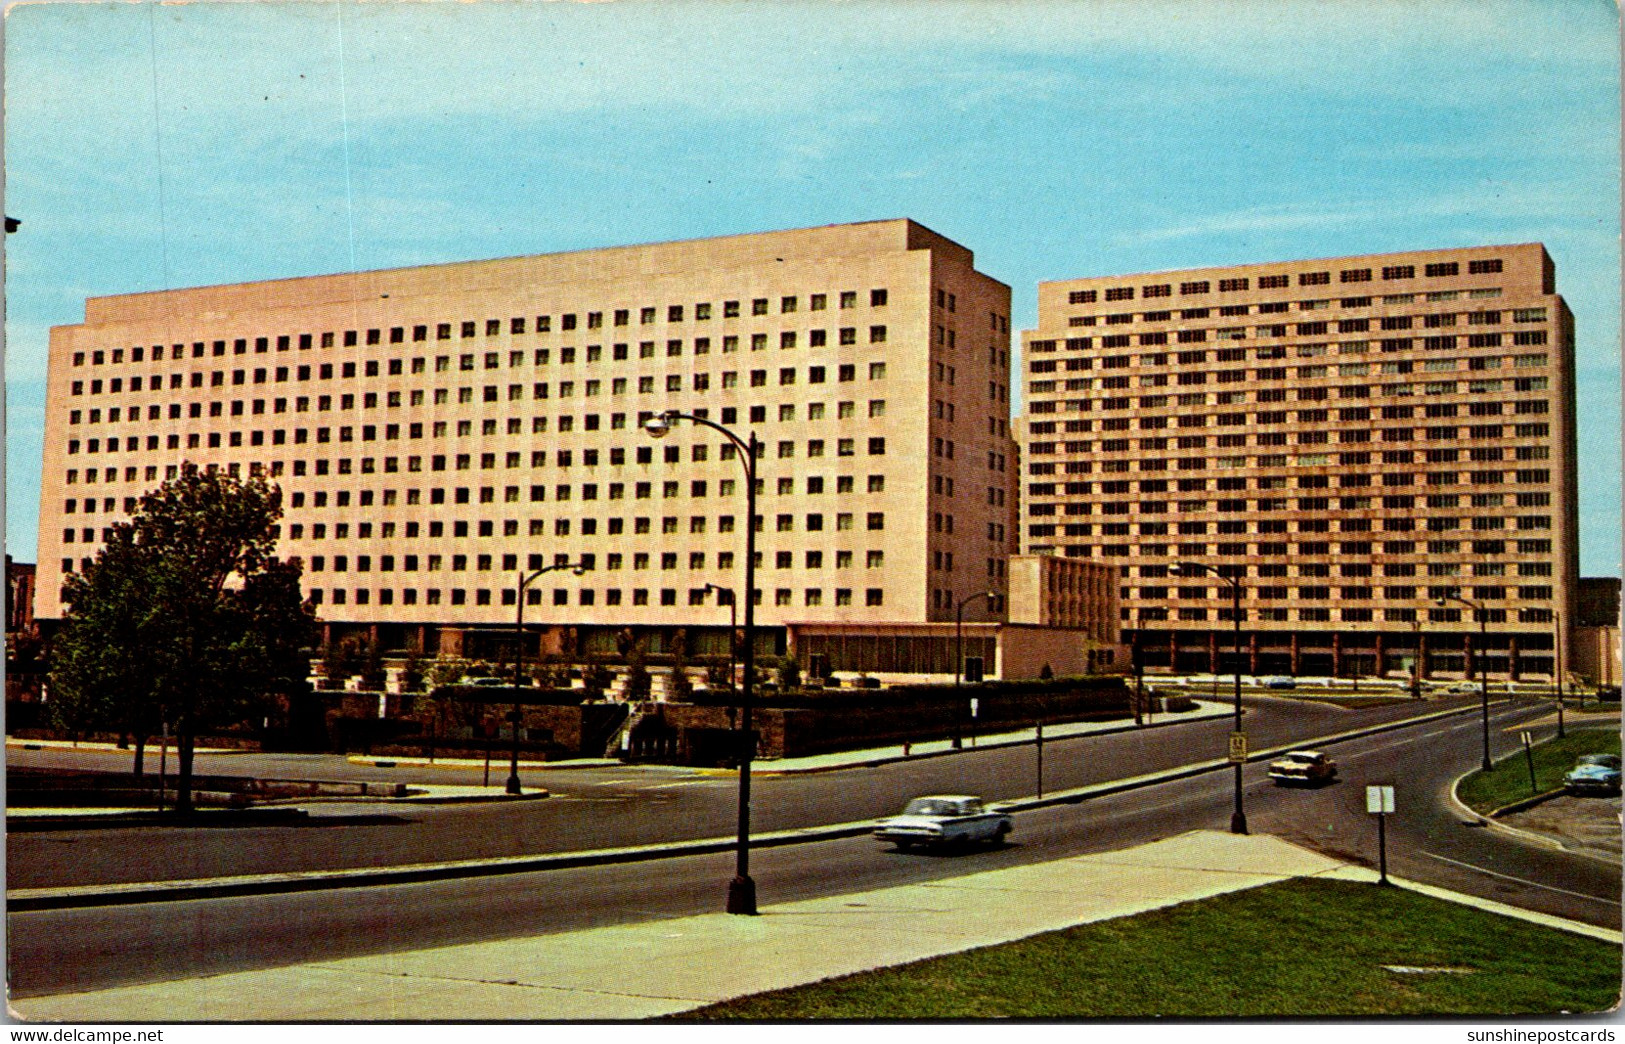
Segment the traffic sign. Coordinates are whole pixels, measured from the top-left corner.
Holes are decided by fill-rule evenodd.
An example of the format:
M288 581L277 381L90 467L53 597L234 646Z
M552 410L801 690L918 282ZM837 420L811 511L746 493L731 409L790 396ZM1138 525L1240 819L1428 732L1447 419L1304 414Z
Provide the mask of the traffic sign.
M1230 734L1228 761L1235 763L1242 763L1246 761L1248 756L1248 747L1246 733L1237 731Z
M1366 801L1368 814L1389 814L1395 811L1393 786L1372 785L1366 787Z

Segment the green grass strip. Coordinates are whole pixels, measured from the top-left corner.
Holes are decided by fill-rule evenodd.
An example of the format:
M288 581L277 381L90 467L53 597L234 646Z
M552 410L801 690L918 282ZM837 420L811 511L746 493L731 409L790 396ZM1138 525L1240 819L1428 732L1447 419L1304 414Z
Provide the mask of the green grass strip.
M1495 768L1492 772L1478 771L1463 779L1456 791L1460 800L1475 812L1486 813L1531 796L1560 788L1564 777L1582 755L1597 753L1621 753L1620 733L1615 729L1571 729L1566 737L1553 739L1534 745L1531 751L1535 768L1535 787L1531 789L1526 757L1522 749L1494 762Z
M807 1020L1215 1017L1313 1017L1393 1015L1540 1015L1605 1011L1618 1001L1621 985L1620 947L1395 888L1359 883L1300 879L1193 902L1129 918L1094 923L1010 943L724 1002L675 1017L682 1020Z

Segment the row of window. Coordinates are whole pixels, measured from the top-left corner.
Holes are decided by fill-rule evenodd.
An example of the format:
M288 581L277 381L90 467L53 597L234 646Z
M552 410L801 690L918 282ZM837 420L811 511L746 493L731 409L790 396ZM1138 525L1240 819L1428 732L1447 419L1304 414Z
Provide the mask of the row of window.
M504 321L496 317L483 321L484 336L498 336L506 330L511 335L525 335L529 329L529 316L516 316ZM690 313L696 322L713 319L713 303L699 302L689 314L684 305L666 305L666 323L682 323ZM464 339L476 337L481 325L477 320L434 323L434 340L451 340L456 326ZM305 333L297 335L298 349L309 350L319 341L321 348L335 348L339 335L330 330L319 335ZM93 365L124 363L125 350L117 348L90 352L88 361ZM798 311L800 295L783 295L778 302L780 315ZM578 313L564 313L559 316L559 332L569 332L578 329ZM605 314L598 310L584 313L586 330L603 328ZM659 308L647 305L638 311L641 326L658 322ZM631 309L616 309L611 312L613 327L631 326ZM828 307L828 294L808 294L808 311L822 311ZM552 315L536 316L533 331L539 335L553 332ZM430 324L411 325L411 342L422 342L430 340ZM721 318L742 317L740 300L723 301ZM770 314L770 298L757 298L750 303L752 317ZM857 291L844 291L839 294L839 307L844 310L858 307ZM388 344L407 342L407 326L388 327ZM889 301L887 289L870 290L870 307L885 307ZM366 345L384 344L383 328L365 330ZM276 351L287 351L293 347L295 335L275 336ZM271 337L261 336L253 339L253 350L260 354L270 350ZM343 346L354 347L362 339L358 330L343 331ZM249 338L236 338L232 343L233 354L246 354L249 349ZM142 362L147 347L139 346L129 349L129 361ZM212 355L225 356L227 340L213 340ZM192 357L204 357L208 342L192 342ZM73 366L85 365L87 356L82 352L74 354ZM151 346L152 358L163 358L164 345ZM179 358L186 345L173 345L173 357ZM998 316L992 318L996 330Z
M1095 557L1118 558L1138 557L1203 556L1210 553L1208 543L1147 543L1132 546L1126 543L1068 545L1063 549L1068 557L1082 558ZM1547 539L1521 539L1505 543L1501 551L1472 552L1458 541L1446 541L1441 544L1451 550L1427 550L1427 554L1450 554L1481 553L1544 555L1551 554L1551 541ZM1255 549L1252 553L1264 556L1286 556L1289 552L1287 542L1266 542L1254 545ZM1229 556L1246 554L1247 545L1239 542L1232 545L1218 544L1216 554ZM1030 554L1052 553L1055 548L1047 544L1032 544L1029 549ZM1043 536L1055 536L1051 531Z
M1282 315L1291 312L1294 302L1298 312L1363 309L1371 308L1375 301L1370 297L1323 299L1227 305L1216 308L1202 307L1141 312L1084 313L1069 316L1067 326L1086 327L1152 323L1245 317L1251 315ZM1424 327L1456 326L1458 317L1473 325L1498 324L1504 321L1523 323L1546 321L1548 313L1545 307L1526 307L1511 310L1512 318L1505 321L1498 310L1466 312L1436 311L1369 316L1357 320L1363 322L1378 321L1382 329L1410 329L1415 319ZM1466 298L1476 300L1500 298L1501 289L1468 290ZM1386 306L1415 303L1415 294L1385 296L1379 300ZM1429 303L1458 300L1462 295L1457 290L1425 295Z
M1547 378L1517 378L1509 382L1499 379L1467 381L1433 381L1383 385L1301 386L1293 389L1292 400L1299 402L1327 402L1335 397L1342 400L1357 400L1378 397L1396 397L1506 394L1509 383L1514 393L1544 392L1550 389ZM1094 412L1098 401L1100 411L1128 411L1136 405L1128 395L1093 398L1046 399L1033 401L1030 411L1033 415ZM1511 413L1519 415L1544 415L1551 410L1546 400L1521 400L1505 404L1494 403L1473 416L1500 416L1504 405L1511 405ZM1198 428L1207 426L1207 414L1192 414L1175 418L1159 417L1148 424L1141 418L1141 428L1165 427ZM1129 430L1131 417L1103 419L1101 430ZM1259 423L1285 423L1285 411L1266 412L1256 414ZM1265 395L1267 389L1257 393L1256 402L1288 402L1285 388L1278 394ZM1232 419L1222 423L1241 424L1246 420ZM1159 409L1178 405L1165 401ZM1245 415L1237 413L1229 416L1240 418ZM1215 405L1234 405L1229 401Z
M1460 262L1425 263L1424 273L1427 278L1453 277L1461 274ZM1469 260L1468 275L1503 273L1503 260L1498 258ZM1416 279L1416 266L1412 264L1397 264L1380 268L1384 281ZM1339 270L1338 281L1343 284L1372 282L1373 269L1369 266ZM1180 281L1178 293L1183 296L1204 295L1213 291L1214 281L1210 279ZM1291 284L1291 277L1286 272L1256 276L1257 289L1285 288ZM1219 292L1241 292L1249 290L1254 277L1236 276L1217 280ZM1331 283L1331 271L1298 273L1297 286L1327 285ZM1172 296L1174 283L1143 284L1139 289L1142 297L1153 298ZM1106 301L1134 299L1137 288L1131 285L1106 288L1103 295ZM1097 298L1097 290L1085 289L1069 291L1069 303L1093 303Z
M1335 354L1339 356L1364 356L1371 352L1374 344L1380 354L1410 353L1419 348L1427 352L1514 347L1537 347L1549 344L1546 330L1515 331L1509 336L1499 332L1432 335L1419 339L1408 337L1297 345L1295 354L1301 358ZM1168 368L1171 356L1180 367L1208 364L1210 357L1208 349L1188 349L1173 353L1159 352L1137 356L1117 356L1101 359L1103 369L1128 368L1135 359L1141 368ZM1030 341L1029 370L1034 356L1055 353L1063 344L1068 351L1085 351L1095 348L1096 338L1084 336ZM1151 332L1137 335L1121 334L1099 337L1099 347L1104 350L1128 348L1137 340L1140 346L1168 346L1170 342L1166 333ZM1257 327L1259 337L1323 336L1337 332L1358 332L1358 327L1336 332L1325 328L1325 323L1301 324L1295 335L1283 327ZM1248 348L1232 346L1213 349L1211 357L1214 362L1241 362L1247 358ZM1251 353L1259 361L1287 359L1287 345L1256 346ZM1176 338L1179 344L1207 343L1209 330L1181 331ZM1216 331L1215 341L1245 341L1244 328ZM1094 369L1093 359L1086 357L1067 366L1074 370ZM1519 356L1527 361L1510 363L1517 366L1548 365L1543 355L1537 363L1534 356ZM1394 366L1395 362L1386 362L1379 365ZM1481 364L1470 368L1487 368Z
M1289 565L1283 561L1250 565L1243 563L1228 563L1220 568L1223 576L1241 579L1251 574L1263 579L1286 579L1289 574ZM1381 564L1381 575L1390 578L1418 576L1419 562L1391 561ZM1549 577L1553 575L1552 563L1548 561L1517 562L1517 576L1524 578ZM1341 562L1337 574L1346 578L1370 577L1376 575L1376 568L1371 562ZM1508 563L1474 562L1470 574L1475 577L1506 577ZM1325 578L1332 576L1331 567L1328 563L1300 563L1292 567L1298 576ZM1141 578L1165 580L1174 575L1169 564L1147 563L1139 566L1137 572ZM1455 563L1421 563L1427 566L1427 576L1452 577L1463 575L1462 565ZM1123 579L1128 580L1136 570L1132 566L1121 566L1120 572ZM1213 588L1222 594L1229 588ZM1180 591L1191 590L1181 583ZM1129 588L1122 589L1126 598Z
M334 378L334 365L322 364L315 367L305 366L229 370L230 386L312 380L312 372L322 381ZM227 387L228 370L169 374L169 389L196 388L211 387ZM127 388L124 377L70 382L70 395L122 394ZM807 368L807 384L825 383L829 378L828 366L811 366ZM857 364L838 364L835 379L842 382L856 380ZM770 373L767 369L746 371L751 387L767 386ZM797 368L781 366L778 371L778 385L795 385ZM683 391L683 374L666 374L663 383L666 391ZM694 390L709 390L711 374L707 372L689 375ZM720 375L721 388L739 387L740 371L723 371ZM495 402L503 398L501 385L487 385L483 387L482 401ZM611 394L625 394L631 387L628 377L610 378ZM638 376L639 393L655 392L657 375ZM509 383L506 398L512 400L526 398L524 383ZM533 382L530 398L549 398L549 382ZM586 394L598 394L605 384L602 379L591 379L580 384ZM456 389L459 403L474 403L475 388L468 386ZM884 379L885 361L869 363L870 380ZM449 403L452 388L433 388L435 404ZM356 363L342 363L337 371L344 379L357 377ZM561 398L573 394L578 382L568 380L557 382ZM146 382L146 391L163 390L163 374L154 374ZM127 378L128 392L142 392L144 377L138 375ZM363 364L366 377L380 376L378 360ZM403 360L391 360L388 364L389 375L401 375ZM423 404L424 389L412 390L414 406ZM425 360L415 359L412 373L423 372L415 365ZM399 391L393 393L395 405L400 405ZM367 394L377 406L377 392ZM884 328L877 328L884 340Z
M1376 431L1387 442L1416 441L1418 431L1429 441L1446 441L1464 438L1472 440L1541 439L1549 438L1550 426L1543 422L1513 424L1431 425L1425 428L1387 428ZM1325 445L1335 441L1343 443L1371 442L1371 431L1352 429L1338 432L1334 441L1331 432L1321 429L1304 429L1296 431L1260 431L1217 435L1212 441L1220 448L1252 446L1284 447L1290 443L1298 445ZM1070 439L1066 441L1032 441L1027 445L1032 456L1060 454L1090 454L1096 451L1097 441ZM1181 435L1173 441L1179 449L1203 449L1209 445L1209 435ZM1167 450L1169 445L1167 436L1155 436L1138 439L1138 448L1145 450ZM1107 439L1098 443L1103 451L1126 452L1129 448L1123 439ZM1546 459L1547 445L1529 447L1529 459Z
M1418 414L1416 405L1392 404L1374 409L1366 406L1342 407L1334 411L1327 408L1300 409L1290 415L1297 424L1324 425L1334 421L1342 423L1363 423L1378 419L1386 421L1415 420L1449 420L1465 416L1469 418L1491 418L1505 415L1504 402L1480 402L1476 403L1426 403ZM1083 418L1064 421L1035 421L1029 427L1030 435L1051 436L1061 432L1068 434L1092 433L1095 429L1093 419ZM1528 421L1511 424L1512 434L1518 438L1545 438L1549 433L1548 422ZM1287 432L1257 432L1258 444L1285 445ZM1178 436L1176 443L1180 448L1201 448L1207 444L1205 435ZM1289 415L1284 411L1257 414L1262 424L1278 425L1289 423ZM1140 439L1140 449L1166 449L1168 444L1166 435ZM1468 425L1471 437L1498 437L1488 434L1501 425ZM1130 448L1125 442L1102 446L1109 452L1125 452ZM1068 442L1066 450L1087 453L1092 447L1086 444L1076 447ZM1300 441L1316 439L1313 433L1297 432ZM1201 406L1205 402L1187 402L1181 397L1178 404L1182 406ZM1141 399L1141 407L1158 406L1156 402L1148 403ZM1394 441L1407 441L1403 434L1394 436ZM1547 412L1535 408L1526 412L1540 413ZM1345 441L1367 441L1357 438ZM1104 421L1101 430L1108 430ZM1382 429L1386 432L1402 429Z
M1130 536L1132 528L1130 521L1098 523L1031 523L1027 535L1036 538L1094 536L1097 530L1102 537ZM1469 553L1483 555L1510 554L1509 547L1517 547L1517 553L1536 553L1525 550L1523 541L1509 541L1500 537L1481 537L1465 542L1458 539L1427 540L1426 554ZM1379 519L1382 533L1458 533L1464 530L1459 518L1428 518L1425 525L1409 517ZM1518 516L1511 525L1504 524L1507 520L1495 519L1498 525L1486 527L1472 527L1470 531L1477 534L1543 532L1552 529L1549 516ZM1349 550L1350 546L1369 545L1370 541L1342 542L1335 553L1330 541L1299 541L1292 549L1295 553L1321 555L1357 553ZM1171 531L1163 523L1141 524L1139 531L1142 536L1166 537L1171 533L1183 536L1207 536L1206 527L1185 531L1178 528ZM1258 541L1252 553L1260 555L1283 555L1290 552L1286 541ZM1219 554L1247 555L1247 541L1219 543ZM1205 544L1181 544L1181 550L1190 549L1190 553L1207 553L1195 550ZM1245 536L1244 529L1230 535ZM1416 545L1414 541L1406 541L1393 543ZM1364 553L1372 553L1369 546Z
M1330 600L1334 593L1340 601L1363 601L1377 599L1411 601L1423 597L1434 599L1450 597L1437 592L1448 591L1454 593L1457 589L1452 586L1434 586L1423 589L1413 585L1376 587L1364 585L1334 587L1326 585L1260 585L1243 589L1244 600ZM1172 599L1205 600L1231 597L1230 588L1216 588L1155 585L1121 589L1122 597L1161 601ZM1474 600L1505 601L1515 599L1529 601L1550 601L1553 590L1550 585L1527 585L1514 588L1502 586L1478 586L1471 589Z
M1261 622L1286 622L1293 620L1321 623L1337 620L1349 623L1368 623L1377 619L1372 608L1345 606L1337 610L1326 607L1303 606L1291 610L1280 607L1249 607L1242 612ZM1175 619L1182 622L1201 622L1211 619L1207 607L1179 607L1172 616L1168 607L1139 607L1136 611L1124 606L1121 612L1123 621L1160 622ZM1516 622L1528 624L1550 624L1553 619L1552 609L1526 606L1516 611ZM1463 619L1460 610L1449 608L1428 608L1425 617L1429 623L1459 623ZM1419 618L1414 608L1388 608L1382 611L1384 621L1410 624ZM1484 623L1506 624L1510 616L1507 609L1486 607L1483 611ZM1229 622L1232 618L1230 608L1221 606L1215 610L1212 619ZM1446 658L1436 654L1429 654L1437 670Z
M476 465L476 453L459 453L358 458L318 459L313 462L313 475L328 475L330 462L336 466L335 474L411 473L472 470ZM234 447L267 445L264 431L254 430L245 433L240 431L187 434L185 442L186 449ZM118 437L68 440L68 455L104 453L141 451L142 438L129 435L121 446ZM805 454L808 459L823 458L830 449L837 458L856 457L861 440L853 438L807 440ZM606 458L600 448L581 449L580 460L583 467L596 467L606 460L611 467L627 464L625 447L609 447ZM759 444L758 457L785 460L797 457L797 440L778 440ZM566 469L577 463L575 449L552 451L553 466ZM510 470L525 467L527 458L520 450L502 453L502 466ZM878 436L861 441L869 456L886 455L886 439ZM498 468L497 452L478 453L477 467L484 471ZM549 451L530 451L527 464L531 468L549 467ZM652 463L653 447L633 447L634 459L640 464ZM279 446L287 444L285 429L272 429L269 445ZM331 443L333 429L314 428L317 444ZM293 429L293 445L307 444L310 428ZM719 446L719 461L734 460L734 446L726 443ZM173 434L163 438L166 449L181 449L181 435ZM694 461L705 461L709 455L709 446L691 447ZM337 428L339 443L354 441L354 428ZM293 476L307 475L307 460L292 461ZM148 451L159 451L160 436L146 436L145 446ZM270 462L268 473L273 477L283 474L283 461ZM361 428L362 441L373 441L378 433L369 426ZM666 447L666 461L675 461L680 447ZM385 427L385 440L400 437L392 425ZM255 462L250 473L258 473L262 464Z
M516 596L513 588L440 589L430 588L421 591L423 605L515 605ZM392 588L315 588L308 589L308 599L314 605L396 605L396 590ZM632 606L677 606L679 590L670 588L656 590L637 588L630 590L628 603ZM599 591L591 587L575 590L575 604L582 607L599 605ZM831 604L837 607L853 606L854 589L837 587L831 591ZM824 588L803 589L800 604L808 608L824 605ZM863 604L867 607L883 607L884 588L863 589ZM774 605L780 607L796 605L795 592L787 587L773 591ZM611 588L602 591L602 606L623 606L623 589ZM419 605L419 588L400 589L399 605L410 606ZM552 590L551 604L555 606L571 605L569 589L556 588ZM690 588L688 605L707 605L705 588ZM542 591L527 590L527 605L543 605ZM74 559L62 559L62 570L65 574L74 572ZM80 569L90 569L91 559L81 559ZM763 591L757 590L755 603L761 606Z

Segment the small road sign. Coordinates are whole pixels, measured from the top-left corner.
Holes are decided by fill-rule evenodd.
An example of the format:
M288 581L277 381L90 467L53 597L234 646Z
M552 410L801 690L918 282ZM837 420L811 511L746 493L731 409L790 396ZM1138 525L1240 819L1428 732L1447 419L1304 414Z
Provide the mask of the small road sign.
M1377 816L1379 840L1379 884L1388 884L1386 855L1386 815L1394 812L1394 787L1390 785L1370 785L1366 787L1367 808L1368 812Z
M1242 732L1234 732L1230 734L1228 760L1234 763L1242 763L1246 761L1248 756L1248 747L1246 734Z

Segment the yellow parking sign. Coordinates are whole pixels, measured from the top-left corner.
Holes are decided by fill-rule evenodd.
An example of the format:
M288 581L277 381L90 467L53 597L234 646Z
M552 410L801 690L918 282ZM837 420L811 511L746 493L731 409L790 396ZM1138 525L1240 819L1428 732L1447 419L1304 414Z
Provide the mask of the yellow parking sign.
M1240 731L1231 733L1229 741L1229 761L1237 763L1245 762L1248 758L1246 733Z

